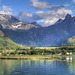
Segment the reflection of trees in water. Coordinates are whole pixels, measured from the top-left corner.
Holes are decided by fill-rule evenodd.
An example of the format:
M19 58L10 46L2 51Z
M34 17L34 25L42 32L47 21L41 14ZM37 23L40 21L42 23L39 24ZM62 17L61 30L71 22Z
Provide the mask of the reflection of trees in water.
M21 63L19 61L13 60L0 60L0 75L9 75L10 72L14 70L15 70L15 68Z
M14 75L15 73L19 73L21 75L21 73L25 74L23 73L28 74L33 74L31 75L35 74L39 74L39 72L42 73L46 73L46 69L47 61L41 60L43 61L36 61L26 60L28 61L24 60L0 60L0 75ZM53 62L54 61L51 61L47 64L52 64Z
M0 60L0 75L14 75L14 73L18 73L22 71L23 69L23 67L28 66L30 63L30 61L20 60ZM21 75L21 74L20 73L20 75Z
M70 73L75 75L75 57L72 57L72 59L67 61L67 64L69 68Z
M0 75L17 75L15 74L20 75L67 75L65 74L70 75L70 71L72 71L68 68L70 68L75 69L74 66L75 68L75 62L71 62L70 64L70 62L62 61L55 61L41 60L36 61L26 60L0 60ZM72 67L73 64L73 68Z

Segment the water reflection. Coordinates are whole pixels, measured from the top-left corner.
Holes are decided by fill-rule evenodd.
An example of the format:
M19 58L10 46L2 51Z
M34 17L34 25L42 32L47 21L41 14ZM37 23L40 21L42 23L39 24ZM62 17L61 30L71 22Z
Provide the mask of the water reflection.
M69 57L64 59L66 59L66 61L55 61L41 60L37 61L25 60L0 60L0 75L75 75L75 71L74 73L75 69L75 57Z

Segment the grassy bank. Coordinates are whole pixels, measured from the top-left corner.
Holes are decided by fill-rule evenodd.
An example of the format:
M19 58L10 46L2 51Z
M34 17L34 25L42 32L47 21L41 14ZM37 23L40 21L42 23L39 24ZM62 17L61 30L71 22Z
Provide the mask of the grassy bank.
M46 55L48 56L44 55L23 55L21 56L0 56L0 59L22 59L29 60L27 59L32 60L55 60L58 59L54 57L56 56L52 56Z
M27 60L65 60L61 58L64 57L70 57L67 55L61 55L63 56L57 55L24 55L20 56L0 56L0 59L9 59L22 60L20 59ZM75 56L75 55L69 55L71 56Z

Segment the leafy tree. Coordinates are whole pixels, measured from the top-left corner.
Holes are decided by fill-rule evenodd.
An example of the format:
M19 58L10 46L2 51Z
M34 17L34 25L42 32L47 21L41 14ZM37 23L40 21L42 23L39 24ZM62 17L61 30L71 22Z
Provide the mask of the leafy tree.
M35 50L35 47L30 47L30 50Z

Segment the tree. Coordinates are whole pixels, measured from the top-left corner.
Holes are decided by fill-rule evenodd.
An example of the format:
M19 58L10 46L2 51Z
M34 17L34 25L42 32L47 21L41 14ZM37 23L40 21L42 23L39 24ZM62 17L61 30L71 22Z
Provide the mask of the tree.
M35 50L35 47L30 47L30 50Z

